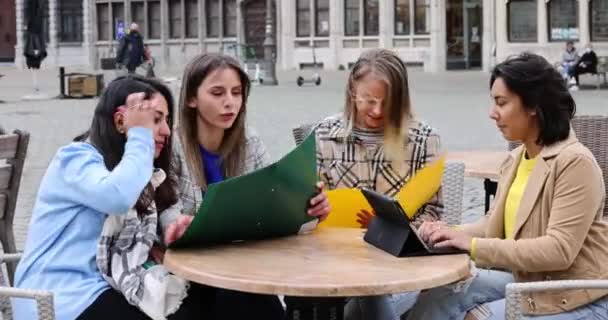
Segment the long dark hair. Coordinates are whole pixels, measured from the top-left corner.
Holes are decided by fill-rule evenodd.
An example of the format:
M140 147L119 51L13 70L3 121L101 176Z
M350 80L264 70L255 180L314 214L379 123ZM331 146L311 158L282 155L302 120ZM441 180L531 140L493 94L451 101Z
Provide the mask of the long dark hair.
M179 134L184 154L188 167L196 182L204 191L207 187L207 181L201 164L203 160L200 154L199 145L197 138L197 121L199 117L197 108L192 108L187 105L190 100L196 97L198 89L209 74L219 69L232 69L238 74L242 88L242 104L238 115L231 128L225 130L223 139L220 146L219 152L222 158L222 164L224 172L227 177L242 175L244 166L246 137L245 131L247 106L247 101L251 86L249 78L240 65L238 61L229 56L215 53L200 54L193 58L184 69L182 88L180 93L179 108Z
M155 93L161 94L167 102L169 114L169 128L173 128L174 108L174 102L171 92L164 84L152 79L130 75L117 78L110 83L102 94L95 110L92 122L89 130L74 139L74 141L87 141L97 149L103 157L107 170L113 170L123 157L125 145L127 140L126 135L119 132L115 126L113 116L119 106L124 105L129 94L140 92L145 92L145 99L149 99ZM160 154L154 161L154 166L165 171L167 177L154 193L150 182L142 192L135 205L136 210L141 215L146 214L153 199L159 213L177 202L177 179L172 161L172 139L169 138Z
M502 78L509 90L520 96L525 109L536 111L540 132L536 143L543 145L549 145L568 138L570 129L570 122L576 112L576 104L559 72L543 57L532 53L525 52L518 55L510 57L505 61L495 66L491 74L490 89L497 78Z

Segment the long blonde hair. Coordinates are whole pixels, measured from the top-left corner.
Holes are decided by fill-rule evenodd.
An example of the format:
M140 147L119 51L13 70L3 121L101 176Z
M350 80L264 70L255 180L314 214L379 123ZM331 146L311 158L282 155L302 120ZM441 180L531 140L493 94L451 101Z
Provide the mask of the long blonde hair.
M188 168L196 183L203 189L207 189L207 182L202 165L203 161L200 152L197 131L198 108L188 107L188 102L197 96L198 89L207 76L216 70L226 68L234 69L239 76L242 87L242 105L235 121L231 128L226 129L219 149L219 153L222 160L222 169L225 177L233 177L242 174L244 167L246 143L245 125L248 95L250 91L250 81L247 75L241 68L237 60L229 56L218 54L201 54L192 59L185 68L183 76L179 102L179 122L178 131Z
M355 126L356 108L354 98L356 82L369 74L373 74L376 78L384 82L387 87L387 97L383 103L384 125L384 134L385 154L389 159L399 163L405 158L405 144L408 138L408 123L413 117L409 93L407 69L402 60L392 51L385 49L372 49L364 52L353 66L347 83L344 112L348 130Z

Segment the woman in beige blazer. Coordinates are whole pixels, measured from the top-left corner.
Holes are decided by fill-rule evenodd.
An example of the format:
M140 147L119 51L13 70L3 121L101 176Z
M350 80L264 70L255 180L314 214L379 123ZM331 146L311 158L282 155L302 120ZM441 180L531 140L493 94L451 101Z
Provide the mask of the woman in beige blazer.
M490 212L476 223L452 228L438 222L424 224L419 228L423 238L438 247L456 247L470 252L473 260L480 269L468 288L457 293L447 288L436 288L423 293L409 315L409 319L463 319L469 310L476 309L480 319L504 319L505 307L504 299L506 283L513 282L577 279L608 279L608 225L602 219L605 195L605 188L601 170L591 152L579 142L570 127L570 122L575 112L575 103L559 74L543 57L529 53L525 53L497 65L492 73L490 84L493 103L490 116L506 140L522 142L522 146L514 150L502 165L496 198ZM521 303L526 316L531 319L608 319L608 290L572 290L525 293Z

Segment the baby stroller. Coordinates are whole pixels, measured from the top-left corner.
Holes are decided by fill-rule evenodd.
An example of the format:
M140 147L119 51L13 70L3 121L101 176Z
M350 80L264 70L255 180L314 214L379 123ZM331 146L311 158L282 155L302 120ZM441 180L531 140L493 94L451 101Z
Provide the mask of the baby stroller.
M297 86L301 86L305 83L314 83L318 87L321 83L321 77L319 73L319 67L316 60L315 46L313 40L312 42L311 40L310 45L312 49L313 65L313 73L312 77L307 79L302 76L303 75L298 76L297 81Z

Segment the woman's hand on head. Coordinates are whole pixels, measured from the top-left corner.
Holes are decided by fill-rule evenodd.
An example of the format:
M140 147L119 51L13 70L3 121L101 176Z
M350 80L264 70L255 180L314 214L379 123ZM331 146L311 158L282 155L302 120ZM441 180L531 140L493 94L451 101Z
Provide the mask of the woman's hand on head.
M154 129L155 126L156 110L151 106L150 101L145 99L145 93L141 92L128 95L125 105L118 107L117 112L122 115L122 121L118 121L119 131L127 133L130 128L137 127L143 127L151 129Z
M169 225L165 231L164 241L166 246L180 238L185 232L193 220L194 216L185 215L181 215L176 221Z
M316 186L319 192L319 193L311 199L309 204L309 208L307 212L310 216L313 216L319 218L319 221L323 221L329 214L331 210L330 204L327 195L324 191L324 182L318 182Z

